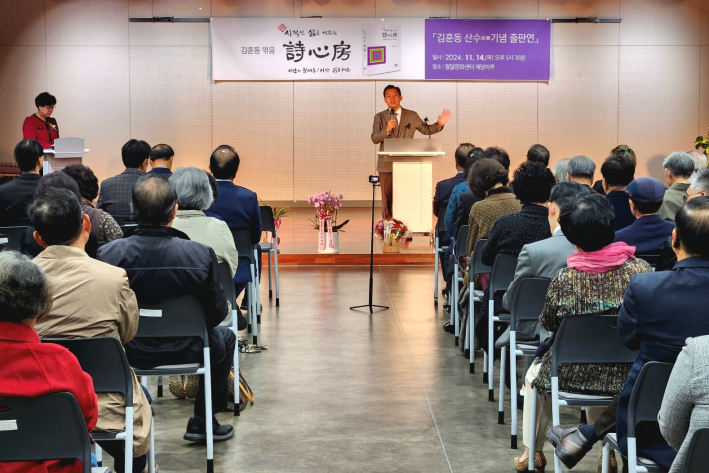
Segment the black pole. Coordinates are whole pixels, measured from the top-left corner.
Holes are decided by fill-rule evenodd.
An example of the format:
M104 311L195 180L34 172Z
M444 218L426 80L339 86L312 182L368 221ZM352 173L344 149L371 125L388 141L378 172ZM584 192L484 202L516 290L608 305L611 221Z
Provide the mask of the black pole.
M373 312L373 307L381 308L385 310L390 309L387 306L373 305L373 258L374 238L375 192L378 182L373 181L370 176L370 181L372 184L373 189L372 202L371 234L370 243L370 264L369 287L369 302L367 305L363 305L350 307L351 310L368 307L371 315Z

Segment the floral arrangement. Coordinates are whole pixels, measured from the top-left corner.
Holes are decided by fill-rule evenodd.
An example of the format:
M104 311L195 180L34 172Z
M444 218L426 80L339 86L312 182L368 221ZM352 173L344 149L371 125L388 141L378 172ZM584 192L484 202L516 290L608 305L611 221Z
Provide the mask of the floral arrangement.
M709 135L706 139L702 136L698 136L695 142L695 149L701 149L705 156L709 157Z
M337 195L330 192L332 191L325 191L308 197L308 203L315 207L317 221L312 220L315 229L319 231L319 251L336 250L334 240L333 233L342 230L340 229L350 221L348 219L340 225L336 225L337 211L342 207L343 195Z
M278 231L282 222L280 221L291 211L291 207L284 206L280 207L272 207L274 218L274 224L277 232ZM260 204L264 206L270 206L266 202L259 198Z
M379 221L375 226L375 233L379 239L380 239L386 244L393 244L399 240L406 237L408 234L409 230L405 223L399 220L393 219Z

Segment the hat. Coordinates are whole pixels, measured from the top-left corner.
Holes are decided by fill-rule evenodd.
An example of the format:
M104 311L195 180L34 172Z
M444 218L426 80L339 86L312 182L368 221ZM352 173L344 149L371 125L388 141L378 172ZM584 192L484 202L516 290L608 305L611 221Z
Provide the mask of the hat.
M649 177L640 177L629 183L626 189L626 192L631 200L644 203L658 203L663 201L665 190L665 188L661 181L657 179Z

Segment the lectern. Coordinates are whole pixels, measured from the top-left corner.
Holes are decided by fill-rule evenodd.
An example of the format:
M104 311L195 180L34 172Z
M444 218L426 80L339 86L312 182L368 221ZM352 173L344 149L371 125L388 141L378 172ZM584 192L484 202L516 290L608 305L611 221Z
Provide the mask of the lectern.
M432 219L432 200L433 192L432 163L434 158L446 154L443 150L443 144L440 140L423 138L425 139L388 139L383 141L383 149L377 153L393 164L393 180L392 211L393 217L404 222L412 233L426 233L431 231Z
M84 149L84 139L78 138L57 138L54 143L54 149L44 149L44 160L43 171L45 175L50 173L59 171L65 167L74 164L82 164L82 160L86 153L90 151L89 149Z

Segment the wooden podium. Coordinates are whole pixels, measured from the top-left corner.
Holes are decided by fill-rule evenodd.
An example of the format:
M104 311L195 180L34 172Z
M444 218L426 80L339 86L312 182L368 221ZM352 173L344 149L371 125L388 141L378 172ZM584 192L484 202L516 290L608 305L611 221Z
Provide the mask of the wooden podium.
M434 157L444 155L443 144L440 140L424 138L425 139L388 139L383 141L383 149L377 153L393 164L393 196L392 211L393 217L404 222L412 233L427 233L431 231L432 219L432 199L433 193L432 162Z
M82 164L82 159L89 150L84 148L84 140L80 138L57 138L54 143L54 149L44 149L44 156L43 173L46 174L59 171L65 167L74 164Z

